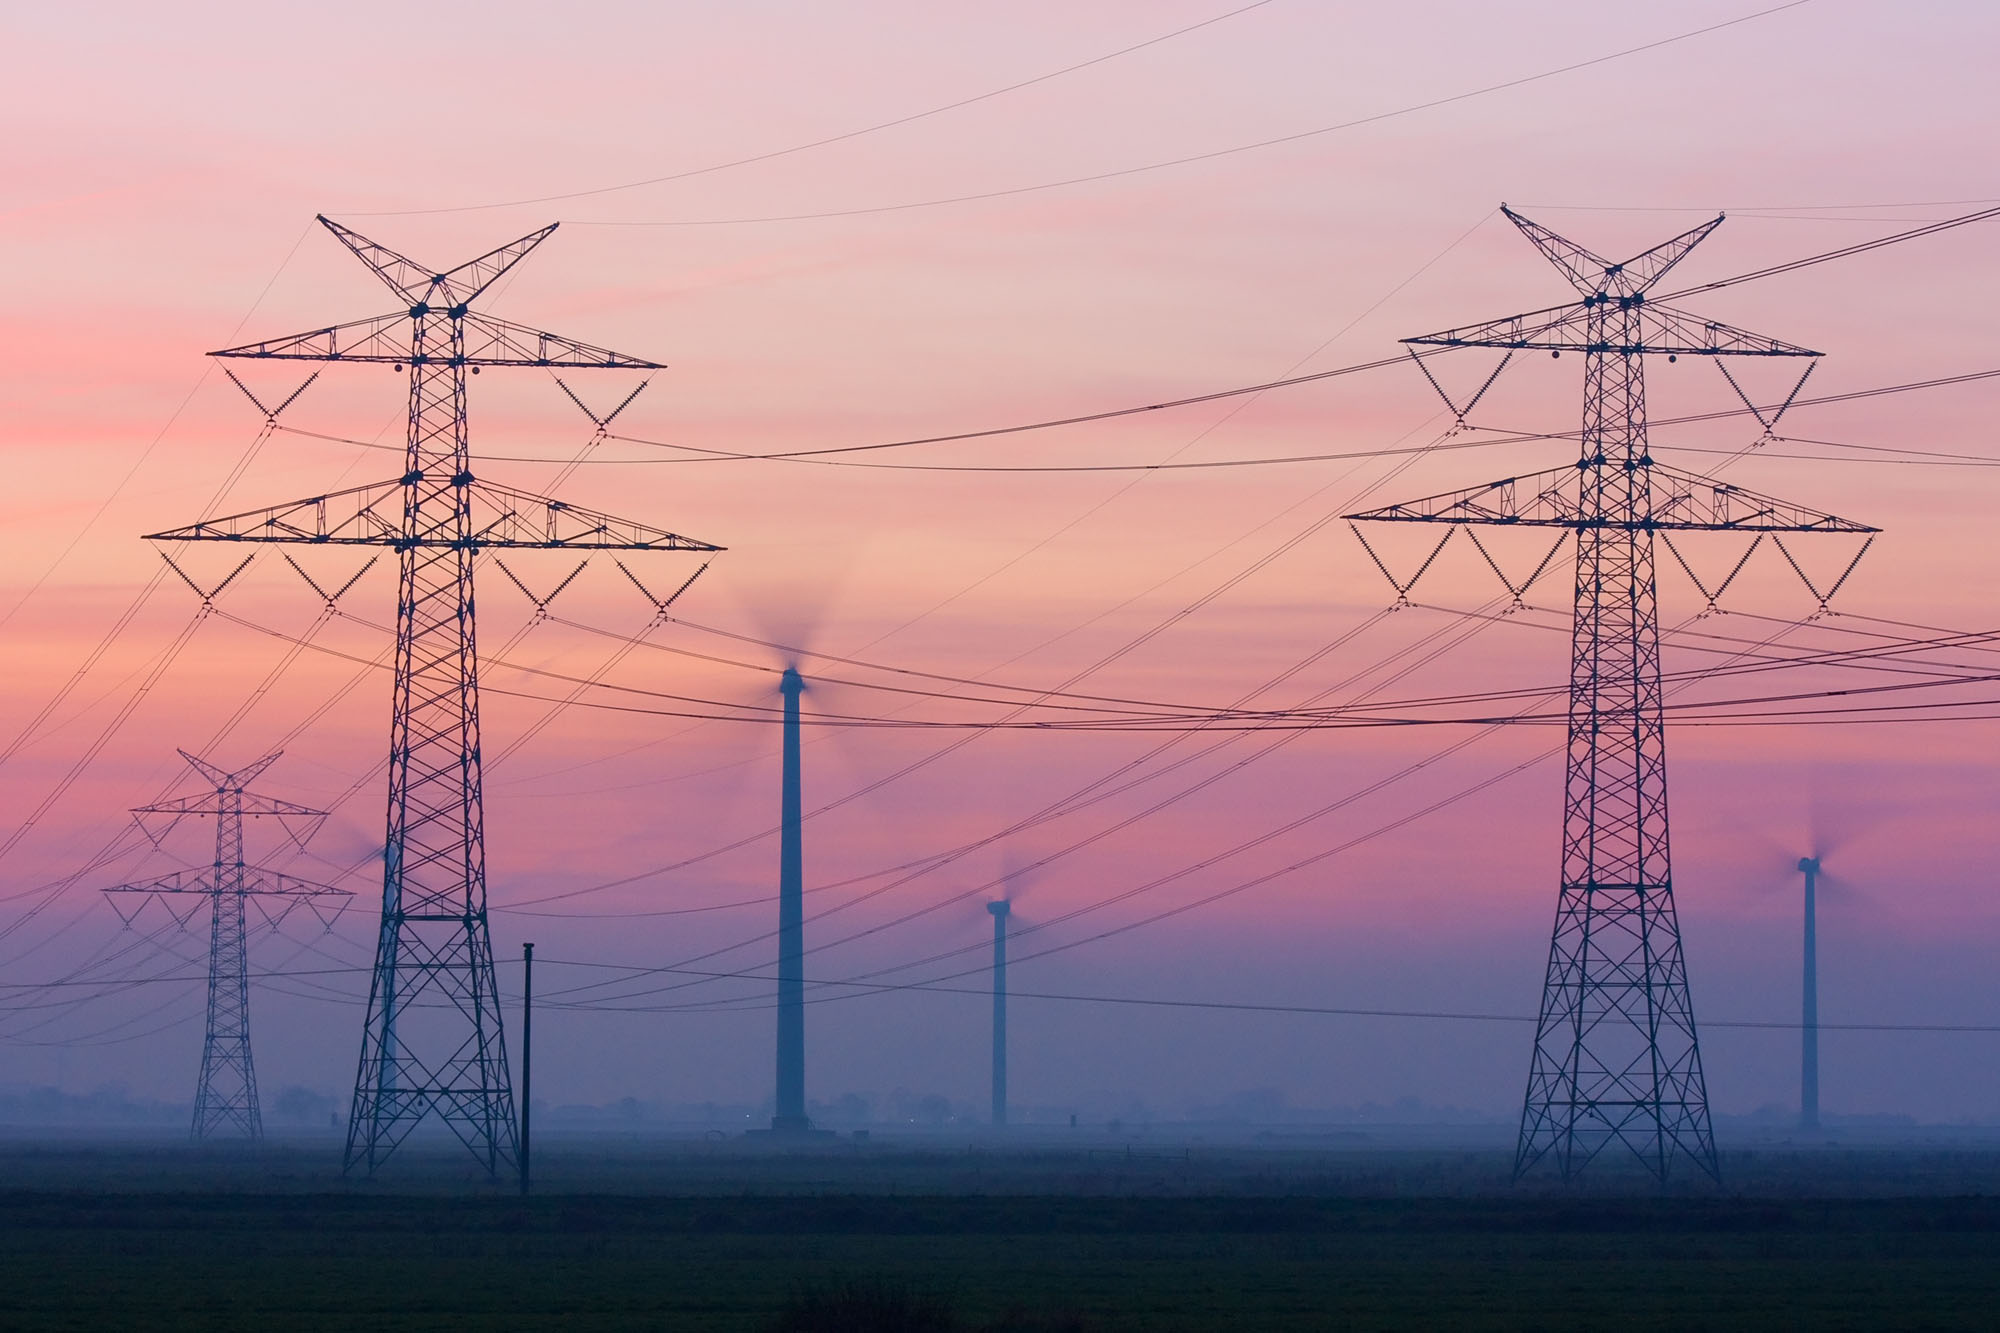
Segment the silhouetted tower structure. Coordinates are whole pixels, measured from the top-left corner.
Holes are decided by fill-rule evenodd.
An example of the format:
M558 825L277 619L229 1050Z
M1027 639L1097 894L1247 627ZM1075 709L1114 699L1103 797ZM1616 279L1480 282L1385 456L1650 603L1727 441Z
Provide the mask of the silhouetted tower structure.
M1008 899L988 902L987 909L994 917L994 937L991 1096L992 1124L1003 1128L1007 1122L1007 1005L1006 962L1007 927L1012 907Z
M1581 352L1585 367L1580 459L1564 468L1351 515L1365 520L1567 528L1574 532L1575 574L1561 887L1515 1162L1517 1177L1549 1157L1566 1179L1611 1145L1623 1146L1662 1181L1679 1158L1713 1177L1717 1168L1705 1083L1672 891L1654 551L1655 533L1674 530L1868 533L1874 529L1661 465L1648 451L1643 367L1645 355L1807 357L1819 354L1650 301L1646 293L1722 221L1720 216L1621 264L1610 262L1503 207L1503 211L1583 297L1579 303L1405 340L1416 345Z
M262 1126L250 1036L247 901L253 897L282 900L274 923L303 901L327 925L351 897L350 893L245 862L243 819L267 817L314 826L325 812L248 792L246 788L280 756L274 752L231 774L184 751L178 752L213 787L212 791L134 809L143 829L146 816L166 816L167 828L147 835L157 839L185 816L204 816L216 819L215 859L209 868L189 869L104 890L122 919L129 924L148 902L159 902L183 925L194 916L200 898L208 899L211 910L205 1039L191 1132L196 1140L227 1136L261 1138ZM136 895L138 903L128 911L117 899Z
M779 686L783 700L779 905L779 975L776 1027L776 1098L772 1128L775 1133L803 1133L811 1127L806 1113L803 956L803 883L800 697L806 686L795 667L786 667Z
M553 224L448 271L421 265L322 217L318 219L398 297L400 308L374 318L211 353L220 357L378 363L408 371L407 455L401 475L369 485L151 535L155 541L279 542L388 546L400 554L381 927L344 1160L372 1171L424 1120L436 1114L494 1174L515 1164L517 1133L487 917L473 572L480 552L500 548L627 551L712 551L722 549L660 529L476 479L470 466L467 379L484 367L656 369L656 364L474 312L471 304L556 229Z
M1816 951L1816 889L1821 863L1817 857L1800 858L1797 866L1804 878L1801 1056L1801 1130L1816 1131L1820 1128L1819 1115L1818 1009Z

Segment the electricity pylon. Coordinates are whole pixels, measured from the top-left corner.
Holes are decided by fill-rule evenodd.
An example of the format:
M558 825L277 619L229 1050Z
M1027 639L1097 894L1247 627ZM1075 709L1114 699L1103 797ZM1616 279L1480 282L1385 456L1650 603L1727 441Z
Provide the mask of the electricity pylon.
M658 369L652 363L475 312L471 304L556 229L553 224L447 271L422 266L323 217L318 219L399 298L401 308L374 318L215 352L212 356L389 364L409 374L406 467L390 480L150 535L156 541L236 541L387 546L400 555L381 929L345 1153L346 1166L375 1170L429 1115L436 1114L494 1175L514 1164L518 1141L487 918L473 570L480 551L503 548L628 551L714 551L722 549L670 532L476 479L471 469L466 408L468 375L484 367Z
M1679 1157L1715 1178L1717 1165L1703 1071L1672 892L1654 549L1654 534L1683 529L1763 533L1872 533L1877 530L1656 463L1648 450L1643 369L1645 355L1815 357L1818 353L1651 302L1646 294L1723 220L1720 216L1618 265L1502 208L1584 299L1579 303L1405 340L1417 345L1581 352L1585 366L1580 459L1570 466L1349 516L1366 520L1565 528L1575 532L1575 574L1561 887L1515 1162L1517 1178L1550 1156L1565 1180L1614 1143L1663 1181Z
M149 902L159 902L183 926L194 916L200 897L211 903L206 1032L191 1132L196 1140L232 1133L255 1140L263 1134L250 1040L247 956L247 902L252 898L279 900L284 905L266 916L274 925L302 902L329 928L351 893L245 862L243 819L274 816L298 842L304 837L288 820L315 827L325 812L248 792L247 786L280 756L273 752L233 774L182 750L178 753L213 787L212 792L152 804L132 811L149 837L157 842L180 818L206 815L216 819L216 854L211 868L184 870L103 891L128 926ZM145 825L146 816L165 816L168 823L156 833ZM139 899L128 911L118 899L129 896Z

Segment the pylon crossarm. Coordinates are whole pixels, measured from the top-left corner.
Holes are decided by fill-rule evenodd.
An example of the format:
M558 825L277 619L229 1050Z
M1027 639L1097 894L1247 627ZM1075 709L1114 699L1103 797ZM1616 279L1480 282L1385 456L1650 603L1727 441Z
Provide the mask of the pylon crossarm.
M1647 530L1690 530L1873 533L1872 527L1656 463L1645 465L1651 481L1651 515L1622 520L1584 513L1580 480L1586 469L1576 465L1347 515L1350 520L1492 524L1496 525Z
M225 517L203 520L188 526L147 535L147 541L242 541L372 545L399 545L401 540L403 480L379 482Z
M1540 310L1402 340L1407 344L1450 347L1477 347L1647 355L1816 357L1821 353L1670 307L1645 303L1642 298L1630 298L1638 308L1637 339L1603 341L1603 325L1593 325L1592 314L1597 298L1575 305ZM1616 327L1628 328L1623 320Z
M564 369L662 369L663 365L480 313L468 312L454 318L464 334L461 352L413 354L415 320L410 310L398 312L211 352L211 357L279 359L407 365L507 366Z
M1580 509L1577 492L1579 469L1574 465L1560 468L1343 516L1354 521L1477 523L1525 526L1575 526Z
M631 520L622 519L559 500L477 480L470 485L476 515L489 511L492 520L481 525L480 546L534 547L551 549L648 550L715 552L724 548Z
M441 274L320 215L318 220L391 289L415 304L428 298L441 298L443 307L467 304L550 235L559 224L551 224Z
M1591 251L1522 216L1503 204L1501 211L1565 277L1581 294L1590 295L1605 289L1606 275L1615 272L1619 266Z
M336 900L345 900L354 896L350 891L258 866L246 867L245 893L257 896Z
M1649 290L1724 221L1723 215L1719 215L1618 265L1617 277L1622 289L1629 293L1642 293Z
M328 812L307 807L290 802L246 792L237 794L233 802L225 802L218 792L205 792L184 797L170 799L134 809L134 815L165 815L176 819L193 815L219 816L226 814L248 817L264 816L324 819Z
M1611 294L1622 296L1639 295L1652 287L1725 220L1720 215L1622 263L1611 262L1502 205L1502 212L1583 295Z
M463 319L467 365L546 367L560 369L664 369L662 365L480 313L468 313Z
M1644 525L1655 529L1775 532L1820 532L1872 534L1880 529L1656 463L1651 465L1653 517Z
M215 519L147 536L153 541L230 541L418 547L576 549L714 552L723 548L644 524L492 483L466 478L472 510L471 534L463 537L445 527L411 539L402 533L406 486L423 480L419 474Z
M411 359L411 319L408 311L401 311L208 353L217 358L251 358L408 364Z
M212 876L212 867L197 867L179 870L149 879L108 887L100 891L106 894L138 894L145 895L165 893L196 894L210 894L218 892Z
M319 214L317 220L359 259L389 288L414 303L438 276L434 271Z

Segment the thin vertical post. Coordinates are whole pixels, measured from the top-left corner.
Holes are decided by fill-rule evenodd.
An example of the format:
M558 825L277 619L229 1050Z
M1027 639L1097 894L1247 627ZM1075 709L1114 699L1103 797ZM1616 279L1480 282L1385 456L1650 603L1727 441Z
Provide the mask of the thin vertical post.
M531 1124L532 1114L532 1016L533 994L532 978L533 942L525 942L523 946L522 1081L519 1111L520 1132L519 1159L519 1191L524 1197L530 1190Z

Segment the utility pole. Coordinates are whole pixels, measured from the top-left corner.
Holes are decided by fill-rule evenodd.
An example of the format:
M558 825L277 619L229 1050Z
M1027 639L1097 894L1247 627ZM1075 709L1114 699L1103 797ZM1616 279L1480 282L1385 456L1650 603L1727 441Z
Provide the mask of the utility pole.
M212 791L137 808L132 812L149 838L157 843L182 817L199 816L216 819L215 857L209 868L176 872L102 891L128 926L149 903L161 905L184 926L205 898L211 909L205 1038L190 1135L198 1141L231 1134L250 1139L262 1138L261 1114L250 1039L247 902L253 897L281 903L274 924L303 902L328 928L351 896L348 892L245 862L243 819L274 817L299 841L325 817L322 811L248 792L247 787L280 756L272 753L233 773L182 750L178 753L212 786ZM148 816L163 817L167 823L156 832L145 823Z
M656 369L658 365L473 311L474 302L556 229L553 224L447 271L421 265L323 217L319 221L397 296L398 308L381 316L214 352L217 357L381 364L409 374L406 455L401 475L375 483L150 535L150 540L336 544L390 547L399 559L382 917L345 1153L345 1166L373 1172L421 1122L436 1115L493 1175L516 1162L517 1130L487 918L474 569L481 552L498 549L707 552L722 549L663 530L481 480L473 474L467 415L468 376L485 367Z
M1669 856L1665 739L1656 594L1654 537L1680 529L1765 534L1804 533L1874 533L1875 529L1659 464L1648 451L1643 364L1646 356L1811 358L1819 353L1693 315L1648 298L1648 292L1723 220L1720 216L1623 263L1612 263L1503 207L1506 215L1575 288L1582 302L1414 338L1410 345L1581 353L1584 400L1580 458L1568 467L1351 515L1358 520L1556 528L1574 532L1575 578L1560 892L1515 1161L1517 1178L1548 1158L1567 1180L1608 1147L1622 1148L1662 1181L1678 1158L1714 1179L1718 1171L1707 1095L1673 895Z

